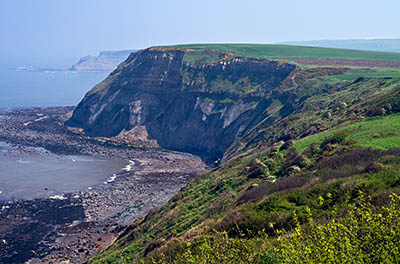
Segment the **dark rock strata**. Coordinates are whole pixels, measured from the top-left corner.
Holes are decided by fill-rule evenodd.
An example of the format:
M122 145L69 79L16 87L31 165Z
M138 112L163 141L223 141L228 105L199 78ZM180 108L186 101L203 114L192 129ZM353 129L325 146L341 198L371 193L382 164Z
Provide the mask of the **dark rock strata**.
M246 58L231 54L221 54L220 58L204 63L197 63L188 59L192 51L185 50L152 48L134 53L101 83L88 93L76 109L71 119L67 122L68 126L83 128L86 135L111 137L134 134L140 129L150 139L155 139L160 146L171 149L193 153L214 161L222 157L224 152L235 140L268 115L264 110L272 103L267 98L296 67L290 64L253 58Z

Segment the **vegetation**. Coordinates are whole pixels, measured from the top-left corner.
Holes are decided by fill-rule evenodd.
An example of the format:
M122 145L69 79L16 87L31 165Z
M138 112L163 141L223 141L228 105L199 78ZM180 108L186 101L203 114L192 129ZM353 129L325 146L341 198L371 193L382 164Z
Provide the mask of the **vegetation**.
M400 79L400 68L392 69L378 68L380 69L376 69L368 71L360 71L352 73L343 74L335 76L335 78L341 79L341 80L354 81L361 77L364 78L393 78Z
M333 48L359 49L364 50L374 50L396 52L400 52L400 39L389 39L381 38L383 39L376 38L378 39L356 39L334 40L324 40L302 41L296 41L286 42L285 44L295 45L312 46L326 47Z
M265 119L257 121L251 131L240 137L225 154L223 165L193 180L164 206L151 212L128 227L110 248L91 259L89 263L340 263L395 263L399 262L399 231L400 155L400 82L397 70L377 69L304 67L296 70L275 89L266 92L254 107L269 114ZM400 55L275 45L199 45L173 46L190 49L194 57L186 57L187 62L194 63L211 62L222 57L213 52L209 53L201 49L221 50L253 57L270 58L276 56L311 56L327 58L366 59L398 59ZM220 87L221 91L231 89L240 89L226 84Z
M236 55L231 53L229 54L221 53L220 51L208 49L207 48L205 49L193 49L185 50L184 61L188 63L195 64L202 64L216 62L222 60L226 60Z
M367 199L362 196L359 202L348 206L345 218L337 218L335 210L332 214L333 219L329 222L325 224L315 224L310 213L308 220L308 224L305 229L298 224L294 232L288 236L279 238L280 245L275 250L280 263L400 263L400 225L399 221L400 213L399 195L394 194L390 196L390 203L388 207L383 206L378 208L370 203Z
M312 144L321 144L326 137L338 137L345 134L347 139L357 142L361 147L371 147L377 149L381 149L400 148L400 116L399 114L387 116L382 118L378 118L361 122L357 122L334 129L298 140L295 145L297 151L300 151Z
M308 223L303 227L297 220L296 212L292 213L297 224L294 232L287 234L280 230L276 230L278 237L271 242L267 234L260 232L256 238L229 238L228 234L215 232L213 236L204 236L194 242L183 243L176 245L174 254L162 255L157 257L144 260L140 263L172 263L176 264L193 263L215 264L220 263L345 263L398 263L400 259L400 222L400 204L399 197L395 194L390 195L390 201L389 206L375 206L361 193L357 201L346 206L346 217L338 217L336 210L331 213L332 220L326 223L316 224L308 207L305 211ZM322 196L319 203L324 204ZM329 195L325 199L330 200Z
M224 52L237 54L248 57L253 57L267 59L274 59L287 58L298 59L302 58L321 59L334 59L357 60L372 60L395 61L400 61L400 53L380 52L343 49L324 48L288 45L257 44L189 44L185 45L165 46L168 48L194 49L195 50L199 49L218 50Z
M328 231L335 227L324 225L333 219L338 226L351 220L335 220L348 214L351 204L359 202L359 192L371 196L372 203L378 205L387 205L389 192L400 192L400 150L388 147L384 150L368 148L360 148L360 144L348 139L350 133L338 133L325 137L318 146L314 141L300 152L295 152L294 146L298 143L273 146L266 151L232 161L218 170L193 181L162 208L151 213L133 226L140 224L141 228L126 234L110 249L93 260L94 263L118 263L122 259L128 263L137 260L138 252L142 252L146 257L142 260L147 263L227 263L228 258L234 263L288 263L278 260L292 254L290 243L297 248L298 241L305 241L308 236L310 218L311 214L319 225L315 232ZM301 233L306 238L292 237L300 226L306 225ZM259 257L261 262L250 262ZM380 120L399 117L395 115ZM276 234L276 229L285 232ZM335 218L330 214L335 210ZM386 243L394 243L391 238ZM164 249L159 248L164 244Z

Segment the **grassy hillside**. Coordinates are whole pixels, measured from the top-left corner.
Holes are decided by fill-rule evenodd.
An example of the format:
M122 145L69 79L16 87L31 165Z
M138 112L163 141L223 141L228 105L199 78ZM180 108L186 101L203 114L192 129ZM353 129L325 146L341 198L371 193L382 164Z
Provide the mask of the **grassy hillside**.
M357 142L362 147L371 147L375 149L388 149L400 147L400 115L392 115L381 118L373 119L361 122L357 122L343 126L337 129L332 129L326 132L321 133L298 140L295 145L296 151L301 151L311 144L321 144L325 138L329 137L338 133L343 133L347 135L348 139Z
M314 222L324 225L331 217L331 211L335 209L336 215L345 215L347 208L358 201L360 192L371 197L374 205L386 205L390 193L400 193L400 142L389 137L383 139L384 143L379 145L378 149L361 147L368 137L373 137L372 127L392 121L399 122L399 115L390 115L386 117L353 124L353 126L363 126L367 128L353 138L360 138L359 142L352 139L352 133L340 133L341 130L330 131L294 142L294 147L301 143L302 151L297 153L290 143L279 143L262 151L246 157L234 159L219 169L193 181L163 207L151 213L136 223L107 251L93 259L93 263L117 263L122 259L128 263L133 262L138 257L146 255L144 259L145 263L186 263L191 259L198 263L227 263L236 259L235 263L289 263L278 261L285 256L276 253L290 245L286 238L296 227L307 223L311 215ZM270 261L251 262L255 257ZM400 228L392 223L386 223L396 229ZM399 137L400 132L396 131L394 137ZM366 137L360 135L370 132ZM279 239L286 242L282 244Z
M326 48L288 45L266 44L189 44L185 45L163 46L169 48L200 49L216 50L233 53L245 56L269 59L280 59L284 58L291 59L300 59L304 58L319 59L328 59L359 60L371 60L394 61L400 61L400 53L379 52L373 51L367 51L343 49Z
M393 221L399 213L399 199L389 205L391 193L400 193L400 80L397 69L382 69L378 70L328 67L296 68L278 88L267 95L256 106L260 112L268 113L266 118L255 123L249 131L238 138L227 152L221 166L191 182L165 205L133 223L119 237L113 245L90 261L96 263L298 263L307 258L308 263L322 263L332 257L332 263L345 262L344 258L362 258L367 263L378 263L386 258L396 261L399 257L389 249L398 249L398 237L394 235L400 231L400 223ZM200 55L202 63L222 59L216 50L263 58L286 56L312 56L328 58L383 59L398 59L388 54L287 46L281 45L229 45L185 45L176 47L194 50L196 56ZM198 62L200 57L189 57L187 61ZM323 245L329 249L319 251ZM203 49L214 49L211 53ZM330 250L338 253L331 255ZM305 51L299 55L299 50Z

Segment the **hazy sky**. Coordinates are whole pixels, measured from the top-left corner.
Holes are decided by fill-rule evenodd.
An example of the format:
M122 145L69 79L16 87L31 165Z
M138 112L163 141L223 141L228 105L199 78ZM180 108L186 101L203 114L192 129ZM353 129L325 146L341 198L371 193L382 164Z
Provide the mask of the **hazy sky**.
M184 43L215 42L233 42L266 43L294 40L334 39L377 37L395 37L400 36L399 18L400 0L337 0L333 1L315 0L204 0L199 1L181 0L143 0L139 1L129 0L0 0L0 58L25 57L33 57L76 58L103 50L114 50L143 48L154 45Z

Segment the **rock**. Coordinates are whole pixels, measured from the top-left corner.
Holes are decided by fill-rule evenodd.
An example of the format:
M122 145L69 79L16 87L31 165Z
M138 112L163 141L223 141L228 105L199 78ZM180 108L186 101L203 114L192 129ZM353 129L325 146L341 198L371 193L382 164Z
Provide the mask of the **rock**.
M292 166L287 169L288 176L289 175L293 175L299 173L301 171L300 167L299 167L295 165Z
M327 119L331 118L332 115L330 111L326 111L322 116L323 119Z
M26 109L14 110L5 114L0 114L0 138L4 141L31 146L47 148L58 154L89 155L98 155L102 153L107 157L113 156L120 159L131 160L135 162L135 168L118 176L114 182L106 185L94 186L88 191L83 190L76 193L62 195L63 199L38 199L31 201L24 201L16 199L6 203L0 202L0 263L23 263L33 258L41 258L36 263L59 263L67 259L72 263L84 263L98 248L118 234L122 227L150 210L158 207L165 203L191 179L208 168L199 158L189 154L116 146L112 144L103 143L69 132L59 121L59 117L72 110L72 107L56 107L54 108ZM26 127L22 124L36 118L38 113L49 116L46 120L35 122ZM100 234L104 234L102 240L98 241Z
M133 52L136 50L122 50L120 51L106 51L100 52L99 56L87 56L80 58L79 62L73 65L70 70L75 71L109 71L113 70L122 62Z
M192 63L184 63L185 51L151 48L134 53L115 71L104 81L91 90L80 103L67 123L69 127L82 128L86 135L103 137L128 138L130 134L140 135L144 140L150 138L156 140L157 144L165 148L192 153L202 156L210 164L222 157L224 152L234 141L239 134L243 134L251 128L251 124L264 119L268 113L261 114L255 105L259 102L263 102L265 94L272 89L278 88L281 83L297 66L260 59L235 56L228 60L223 70L220 63L209 62L204 64ZM254 88L254 92L246 96L243 91L223 91L219 88L222 84L231 83L238 86L244 79L249 89Z

